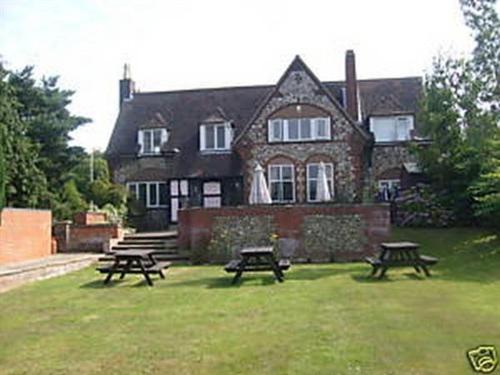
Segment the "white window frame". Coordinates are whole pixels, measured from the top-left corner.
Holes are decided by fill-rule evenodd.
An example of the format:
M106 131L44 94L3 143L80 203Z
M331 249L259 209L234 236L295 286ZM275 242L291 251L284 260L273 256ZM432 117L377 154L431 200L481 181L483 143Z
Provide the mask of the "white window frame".
M200 125L200 133L199 131L200 139L200 151L205 152L213 152L228 151L231 149L231 145L233 136L233 131L230 122L221 123L205 124ZM208 148L206 142L207 141L206 136L208 127L214 127L214 148ZM220 145L218 144L217 131L218 128L224 128L224 144Z
M127 189L129 192L134 194L136 199L138 200L140 199L139 194L139 184L146 184L146 208L157 208L168 207L168 203L166 204L160 204L160 185L165 183L165 191L167 191L168 186L166 182L158 181L135 181L127 183ZM151 199L151 185L156 185L156 204L150 204ZM134 192L131 191L131 187L133 187ZM167 201L167 197L165 197L164 201Z
M414 129L414 115L397 115L395 116L376 116L370 117L370 131L374 134L376 143L401 142L409 141L412 138L411 133ZM380 139L377 135L376 129L378 121L388 121L392 122L392 129L390 129L393 135L391 139ZM403 135L400 131L399 125L403 120L408 122L407 126L407 130Z
M308 202L318 202L318 200L316 199L310 199L310 195L309 184L310 180L319 180L316 178L312 179L310 176L310 172L309 170L310 166L316 166L319 168L320 163L308 163L306 166L306 197ZM332 173L330 181L331 183L331 189L330 193L332 197L332 199L335 195L334 174L335 172L333 163L324 163L325 167L331 167Z
M396 184L399 189L401 185L401 180L399 179L381 179L377 181L379 192L384 184L387 184L389 189L392 189Z
M295 190L296 186L295 181L295 168L293 164L272 164L268 165L268 186L270 194L272 192L271 187L273 182L289 182L289 180L282 180L284 179L274 180L272 179L271 168L278 167L280 168L280 176L282 176L283 175L282 170L283 167L291 168L292 195L292 200L273 200L273 203L294 203L296 200L296 195Z
M268 143L285 142L308 142L322 140L331 140L331 121L330 117L308 117L304 118L274 118L268 120ZM289 122L292 120L298 120L298 138L290 139L289 134ZM310 137L301 137L302 120L310 120ZM318 136L317 131L319 121L324 121L326 125L326 132L324 136ZM274 135L274 124L280 124L280 136L282 137L276 138Z
M142 129L138 131L138 142L140 146L139 155L157 155L161 154L161 149L162 145L168 141L168 133L167 129L163 128L150 128L146 129ZM154 144L154 136L155 132L160 132L160 145L155 147ZM145 150L146 141L145 143L146 137L149 137L151 144L153 148L152 150Z

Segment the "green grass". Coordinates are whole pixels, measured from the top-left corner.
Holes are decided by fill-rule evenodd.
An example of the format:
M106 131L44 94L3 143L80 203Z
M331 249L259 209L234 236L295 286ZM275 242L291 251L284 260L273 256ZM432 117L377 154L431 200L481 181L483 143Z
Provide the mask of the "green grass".
M0 374L315 374L471 374L464 351L480 344L496 344L500 351L500 239L485 231L466 229L440 230L395 230L393 238L421 242L423 253L440 257L441 261L433 270L432 279L417 276L412 269L389 270L387 280L368 281L369 266L361 263L292 266L284 283L278 284L267 274L244 275L241 285L230 286L230 277L218 267L175 267L168 271L167 280L159 280L153 288L146 287L139 277L130 276L108 287L102 287L102 278L91 268L60 277L28 285L0 295Z

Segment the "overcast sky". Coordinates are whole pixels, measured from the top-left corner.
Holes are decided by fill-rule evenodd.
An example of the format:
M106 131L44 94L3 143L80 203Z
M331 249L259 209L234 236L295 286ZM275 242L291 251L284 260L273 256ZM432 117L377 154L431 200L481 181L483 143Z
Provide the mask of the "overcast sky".
M429 67L433 57L441 50L461 54L469 52L473 43L464 24L457 0L381 0L275 1L271 0L231 1L157 0L0 0L0 52L9 69L19 69L26 65L36 65L36 75L60 75L60 86L77 91L70 109L76 114L92 118L93 122L73 132L74 143L90 149L105 149L118 112L118 84L125 61L131 64L132 77L141 91L163 91L180 89L276 83L295 55L299 54L321 80L344 80L344 54L346 49L355 49L359 79L422 75Z

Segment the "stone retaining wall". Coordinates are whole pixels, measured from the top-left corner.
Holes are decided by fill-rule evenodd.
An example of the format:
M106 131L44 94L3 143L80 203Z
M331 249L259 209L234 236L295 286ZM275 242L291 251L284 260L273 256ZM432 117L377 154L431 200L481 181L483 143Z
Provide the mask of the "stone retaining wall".
M366 255L371 255L377 250L379 243L387 239L390 233L390 219L389 204L353 204L349 205L329 204L316 204L314 205L268 206L247 206L216 208L215 209L197 208L184 209L179 212L178 241L179 248L190 250L195 261L220 263L236 257L241 247L271 245L276 245L287 256L292 257L295 261L312 262L347 261L362 260Z

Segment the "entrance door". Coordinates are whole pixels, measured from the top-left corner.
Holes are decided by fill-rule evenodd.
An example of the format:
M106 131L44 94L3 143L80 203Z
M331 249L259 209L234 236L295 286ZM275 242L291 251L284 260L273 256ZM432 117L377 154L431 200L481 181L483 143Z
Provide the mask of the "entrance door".
M189 194L188 184L188 180L170 180L170 221L177 224L178 218L178 210L183 207L188 198Z

